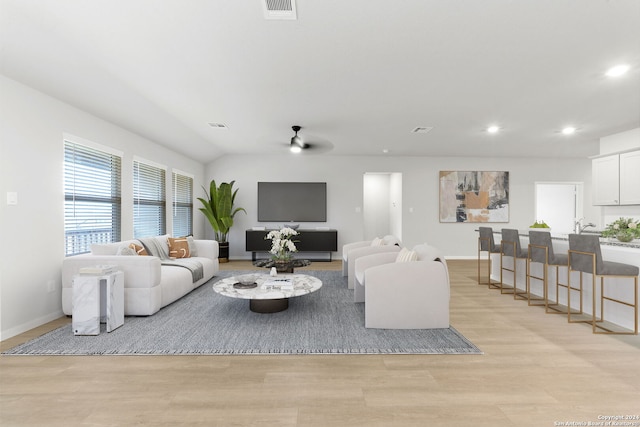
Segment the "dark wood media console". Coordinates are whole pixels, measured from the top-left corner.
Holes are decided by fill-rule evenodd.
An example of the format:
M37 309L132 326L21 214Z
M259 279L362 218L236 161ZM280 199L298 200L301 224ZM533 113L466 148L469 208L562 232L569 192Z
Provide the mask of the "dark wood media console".
M328 252L329 256L328 259L315 259L311 261L332 261L332 252L338 251L337 236L337 230L304 230L297 230L300 234L294 237L295 242L298 252ZM264 239L270 230L246 230L246 250L252 252L252 261L256 261L256 252L268 252L271 248L271 241Z

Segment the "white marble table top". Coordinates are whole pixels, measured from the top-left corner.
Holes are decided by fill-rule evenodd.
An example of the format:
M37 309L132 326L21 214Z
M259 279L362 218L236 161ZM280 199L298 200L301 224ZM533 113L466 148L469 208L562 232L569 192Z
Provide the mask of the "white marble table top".
M295 297L311 293L316 291L322 287L322 281L312 276L301 274L278 274L275 278L281 279L284 278L293 278L293 289L289 290L279 290L273 289L269 290L261 289L261 286L265 281L274 278L267 274L255 274L255 281L258 285L254 288L246 289L236 289L233 285L238 282L238 277L234 276L222 279L213 284L213 290L218 293L229 297L245 299L278 299Z

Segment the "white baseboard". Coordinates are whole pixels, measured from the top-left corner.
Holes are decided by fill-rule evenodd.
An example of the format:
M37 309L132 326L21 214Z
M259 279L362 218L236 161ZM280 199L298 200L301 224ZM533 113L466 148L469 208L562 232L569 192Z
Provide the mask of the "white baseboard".
M41 317L15 327L11 328L7 330L0 330L0 341L8 339L35 328L57 319L64 316L64 314L61 310Z

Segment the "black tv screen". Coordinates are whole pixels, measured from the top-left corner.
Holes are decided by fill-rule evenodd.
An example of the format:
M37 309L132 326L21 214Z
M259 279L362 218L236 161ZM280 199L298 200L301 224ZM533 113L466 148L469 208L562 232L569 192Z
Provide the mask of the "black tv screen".
M322 182L258 182L258 222L273 222L277 221L288 222L326 222L327 210L327 200L326 183Z

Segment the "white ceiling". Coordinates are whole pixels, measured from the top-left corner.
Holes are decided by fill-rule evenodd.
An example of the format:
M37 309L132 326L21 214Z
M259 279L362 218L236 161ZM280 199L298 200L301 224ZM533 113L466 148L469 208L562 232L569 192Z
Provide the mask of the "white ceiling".
M326 154L343 155L385 155L586 157L598 153L598 138L640 126L640 0L297 0L297 20L265 20L261 0L0 0L0 73L182 153L206 162L225 154L287 152L293 124L302 126L301 136L308 142L320 142L333 146ZM608 79L602 74L610 66L623 62L632 66L624 78ZM558 131L570 124L579 128L576 135L567 138ZM504 129L497 135L486 133L485 127L495 123ZM434 127L424 135L410 132L418 126ZM227 124L228 130L212 129L209 121Z

